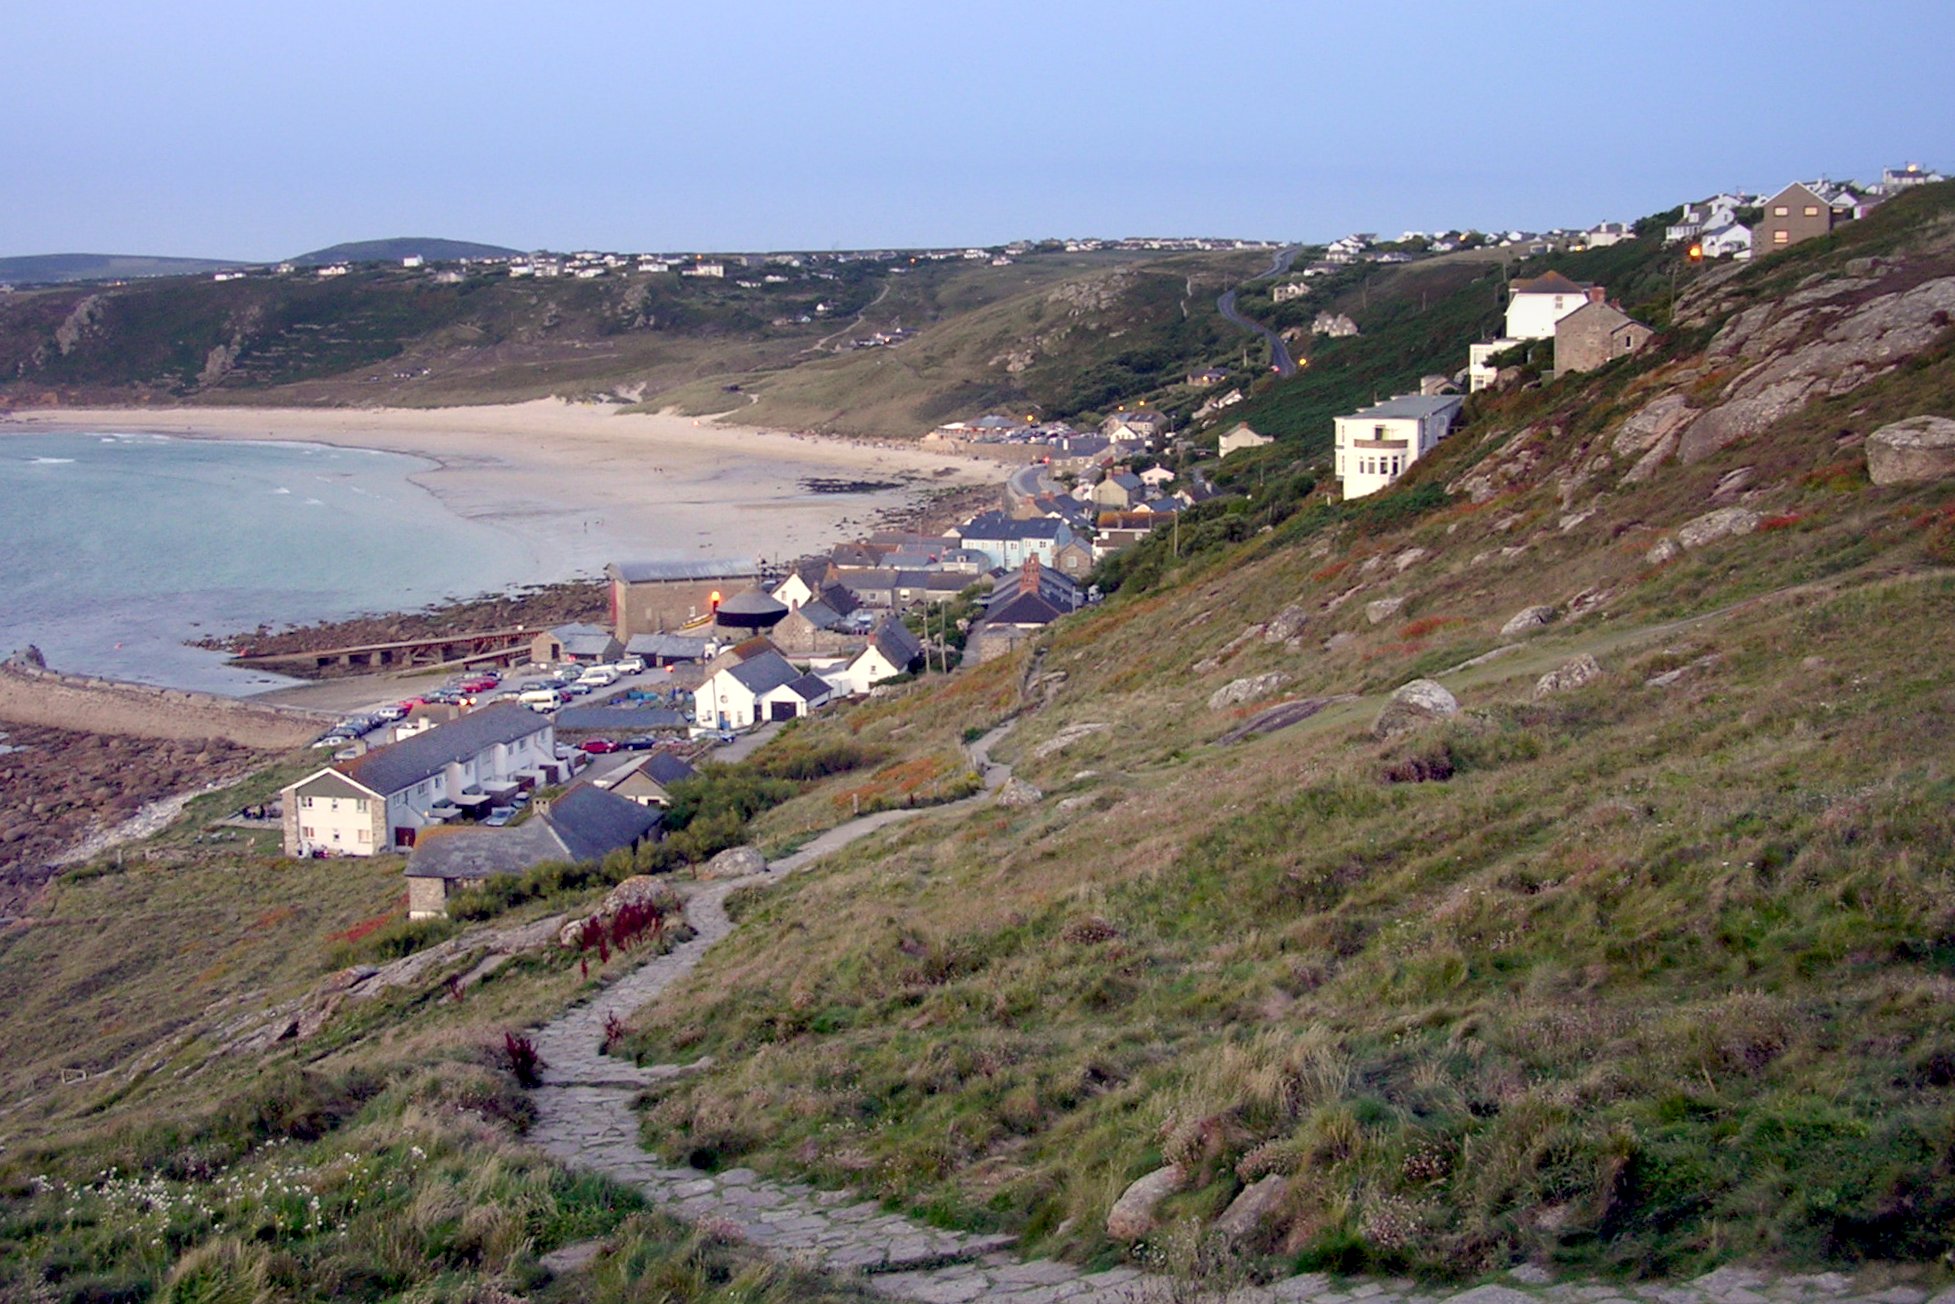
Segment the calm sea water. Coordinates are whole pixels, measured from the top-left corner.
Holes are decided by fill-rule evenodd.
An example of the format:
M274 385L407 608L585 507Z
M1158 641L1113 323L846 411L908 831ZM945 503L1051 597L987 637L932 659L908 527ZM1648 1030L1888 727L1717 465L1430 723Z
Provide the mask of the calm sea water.
M32 641L56 669L235 694L255 692L289 681L226 666L220 655L184 646L199 636L396 610L546 579L539 550L510 531L455 516L407 477L431 464L401 455L304 444L190 440L146 435L38 435L0 436L0 656Z

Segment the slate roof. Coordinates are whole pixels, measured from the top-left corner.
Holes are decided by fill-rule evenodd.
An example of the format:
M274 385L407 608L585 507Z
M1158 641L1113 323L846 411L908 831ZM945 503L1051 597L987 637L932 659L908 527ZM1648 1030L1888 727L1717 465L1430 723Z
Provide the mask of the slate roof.
M1590 302L1556 322L1557 332L1567 323L1584 323L1592 319L1598 321L1604 330L1611 332L1635 320L1614 306L1604 302Z
M1044 626L1067 612L1037 593L1014 593L988 610L982 623L990 625Z
M771 649L724 670L750 692L758 696L788 684L802 676L780 653Z
M903 623L892 616L886 616L871 634L870 642L888 662L899 670L906 669L922 656L922 646L916 637Z
M810 703L820 698L832 695L833 686L819 676L811 674L804 674L786 684L786 689Z
M663 815L655 808L643 806L586 782L577 784L551 802L549 809L537 817L548 823L573 860L599 860L612 851L632 845L658 827Z
M514 701L497 701L452 721L334 766L339 772L377 793L391 795L444 771L448 764L469 760L497 743L512 743L552 727L551 720Z
M789 609L786 605L761 589L750 589L723 600L718 609L720 616L731 615L761 617L785 615Z
M668 561L620 562L609 565L606 570L615 578L631 583L682 580L752 579L758 572L758 565L750 559L683 559Z
M696 776L698 771L680 756L671 752L655 752L637 768L647 776L662 785L670 785Z
M1024 539L1057 539L1066 522L1054 517L1013 518L996 509L978 514L962 527L960 533L963 540L967 542L972 539L995 540Z
M793 614L798 614L816 629L826 630L831 628L841 620L841 615L819 597L804 603Z
M567 856L567 851L552 828L539 817L533 817L519 826L492 828L468 825L421 830L406 867L407 877L470 880L523 873L532 866Z
M891 573L891 587L902 589L920 589L937 594L957 594L976 582L971 574L965 571L919 570L900 570Z
M567 655L578 656L605 656L614 644L614 638L609 631L593 625L578 623L553 628L550 633L562 646Z
M556 713L556 726L566 734L606 735L616 733L639 733L688 727L690 720L683 712L668 706L645 703L622 703L615 705L598 704L565 706Z
M1538 277L1516 280L1511 283L1511 293L1578 295L1585 293L1588 288L1586 284L1575 282L1558 272L1550 271Z
M1376 419L1423 419L1451 409L1456 411L1463 403L1462 395L1425 396L1421 395L1401 395L1351 414L1355 418Z
M694 660L703 659L708 638L665 633L635 634L626 645L626 652L644 657L668 660Z

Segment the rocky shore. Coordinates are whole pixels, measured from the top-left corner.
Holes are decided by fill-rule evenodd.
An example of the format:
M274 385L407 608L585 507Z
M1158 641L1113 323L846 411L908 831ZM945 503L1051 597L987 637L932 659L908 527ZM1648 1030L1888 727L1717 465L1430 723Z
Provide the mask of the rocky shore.
M37 725L0 723L0 836L0 916L13 916L27 906L51 876L63 855L92 835L135 817L147 804L243 776L264 761L264 753L221 739L148 738L90 733Z
M543 630L563 623L607 620L607 586L600 580L574 580L540 585L510 593L488 595L407 613L381 613L279 630L262 625L255 631L208 637L194 645L237 655L294 653L369 643L391 642L523 625ZM323 678L330 672L347 673L343 668L332 667L318 673ZM282 666L281 673L296 674L301 672Z

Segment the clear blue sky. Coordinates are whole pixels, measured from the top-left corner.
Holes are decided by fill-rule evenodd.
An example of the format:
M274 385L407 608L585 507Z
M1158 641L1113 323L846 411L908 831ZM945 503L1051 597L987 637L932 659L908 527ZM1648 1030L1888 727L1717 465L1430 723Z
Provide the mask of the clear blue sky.
M684 250L983 243L1051 235L1202 234L1321 240L1355 229L1574 225L1635 216L1725 187L1773 188L1797 176L1865 177L1908 159L1955 170L1955 0L1566 2L1002 0L944 4L871 0L515 4L492 0L8 0L0 19L0 255L79 251L271 259L348 239L430 234L523 247Z

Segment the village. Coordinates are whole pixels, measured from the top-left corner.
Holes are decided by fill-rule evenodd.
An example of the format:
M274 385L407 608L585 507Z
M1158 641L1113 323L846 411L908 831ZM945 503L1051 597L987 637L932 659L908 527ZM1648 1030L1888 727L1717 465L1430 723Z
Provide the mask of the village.
M1006 655L1101 596L1090 580L1097 566L1220 495L1208 472L1236 454L1275 442L1246 424L1213 421L1241 396L1235 389L1195 408L1193 432L1148 405L1123 406L1090 428L993 412L940 425L922 436L924 446L992 458L1011 467L996 504L936 532L886 529L786 563L754 559L616 561L607 567L608 621L568 624L504 641L440 688L346 721L320 739L332 762L285 788L278 812L289 857L406 854L410 917L439 917L455 892L553 860L594 860L656 840L673 790L707 759L738 760L784 724L915 680ZM1511 382L1533 349L1545 349L1553 375L1591 371L1643 347L1654 334L1597 286L1552 271L1508 283L1501 335L1470 343L1461 369L1334 419L1330 473L1344 501L1381 492L1450 435L1468 395ZM1662 236L1692 261L1745 258L1826 234L1899 190L1937 178L1909 164L1871 188L1795 182L1770 197L1730 193L1683 205ZM1383 253L1369 235L1347 237L1271 294L1278 303L1340 261L1410 258L1413 234ZM1549 248L1605 247L1629 234L1623 223L1603 223ZM1349 318L1320 313L1314 329L1334 337L1358 332ZM1190 387L1221 387L1229 373L1205 370L1185 378ZM534 260L509 264L509 275L558 275ZM1458 241L1420 237L1422 252L1443 252ZM723 275L719 263L694 262L684 274Z

